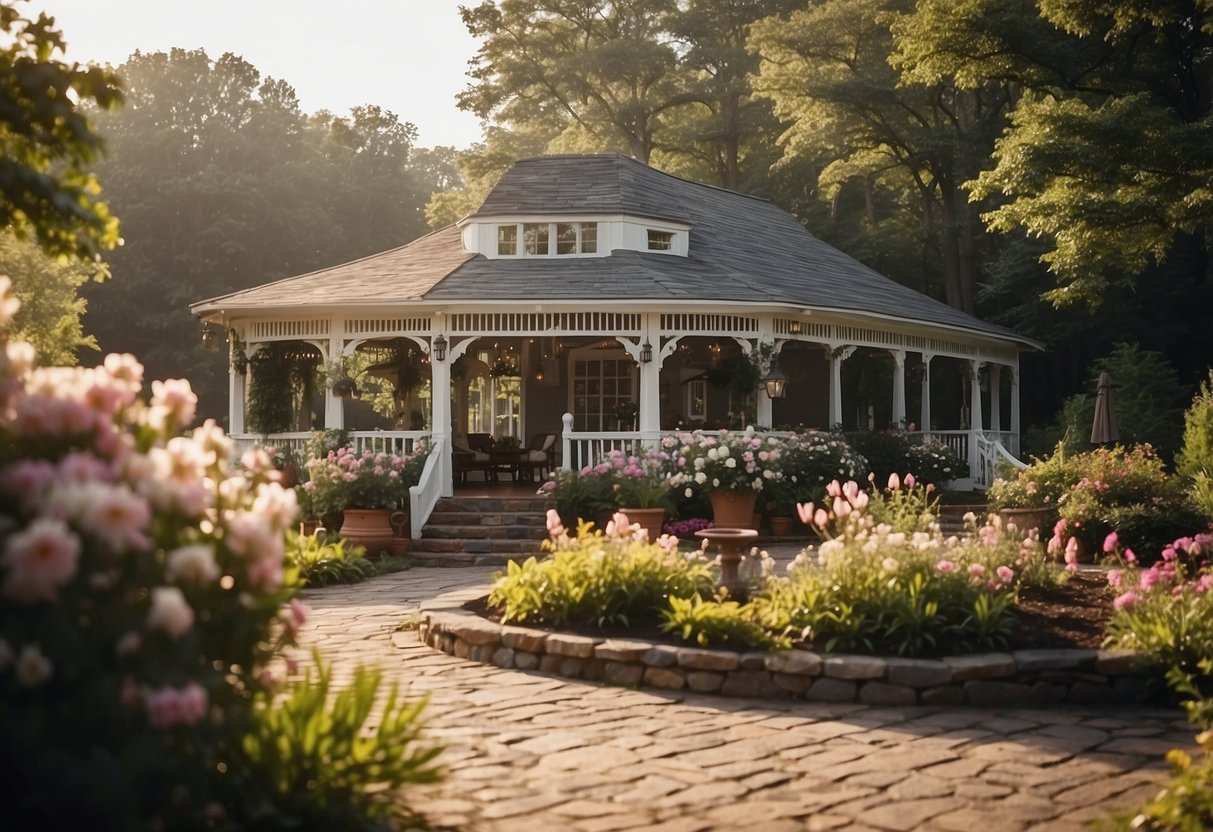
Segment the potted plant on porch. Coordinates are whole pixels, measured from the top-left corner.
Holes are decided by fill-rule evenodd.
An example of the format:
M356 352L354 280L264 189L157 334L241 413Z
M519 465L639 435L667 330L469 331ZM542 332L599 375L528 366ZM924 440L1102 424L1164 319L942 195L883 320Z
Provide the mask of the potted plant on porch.
M345 539L365 547L371 556L392 548L393 531L392 518L406 503L410 488L418 483L429 451L425 444L419 443L414 453L404 456L367 450L359 453L348 447L339 448L307 464L311 479L303 486L318 513L341 512L343 517L340 535Z
M640 524L647 532L650 540L655 540L661 535L666 513L669 508L670 484L664 464L664 455L659 453L647 453L642 456L627 455L617 450L610 453L606 461L611 465L613 480L612 488L617 509L626 515L631 522Z
M688 497L698 493L708 495L713 507L714 523L717 528L754 528L753 515L758 493L780 477L778 466L780 447L778 438L756 434L751 431L723 431L673 434L662 439L662 449L669 456L671 466L670 483L674 489L683 489Z

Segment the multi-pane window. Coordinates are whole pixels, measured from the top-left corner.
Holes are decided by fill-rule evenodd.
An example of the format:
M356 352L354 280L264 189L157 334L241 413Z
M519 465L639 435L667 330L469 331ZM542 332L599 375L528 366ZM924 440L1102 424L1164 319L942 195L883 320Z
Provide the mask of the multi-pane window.
M541 223L505 224L497 226L498 256L524 255L533 256L593 254L597 253L597 222L577 223Z
M518 241L518 230L517 225L510 224L497 226L497 243L498 255L505 256L512 256L518 253L517 245Z
M523 225L523 254L528 255L547 255L549 251L549 223L528 223Z
M572 386L572 411L574 418L574 430L583 431L620 430L631 428L622 426L615 412L618 406L634 401L633 393L635 366L629 357L609 358L577 359L573 361Z
M673 232L662 231L647 229L647 249L655 251L668 251L672 249Z
M579 226L581 242L580 248L580 252L584 254L597 252L597 223L580 223Z

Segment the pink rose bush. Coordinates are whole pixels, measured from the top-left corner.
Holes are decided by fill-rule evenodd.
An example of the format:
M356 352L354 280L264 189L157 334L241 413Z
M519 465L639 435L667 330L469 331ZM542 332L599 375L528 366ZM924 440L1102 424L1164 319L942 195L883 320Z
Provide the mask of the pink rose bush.
M302 487L318 515L342 511L347 508L371 509L404 507L409 497L409 489L418 483L428 454L428 447L422 442L411 454L403 455L366 450L359 452L347 447L340 447L321 458L310 460L306 465L310 478Z
M294 492L281 487L265 453L248 453L237 468L231 442L212 421L184 433L195 417L196 398L186 380L155 381L145 393L142 366L130 355L112 355L93 368L36 367L30 346L6 341L5 334L15 304L8 279L0 276L0 692L0 745L11 762L0 786L12 828L142 829L273 828L281 791L265 765L255 764L243 739L271 708L264 685L271 663L293 642L306 615L283 565L284 534L298 515Z
M747 432L722 430L714 432L676 433L664 436L660 449L669 456L671 472L669 479L671 487L688 498L709 493L714 490L761 491L781 476L779 465L781 442L780 438Z

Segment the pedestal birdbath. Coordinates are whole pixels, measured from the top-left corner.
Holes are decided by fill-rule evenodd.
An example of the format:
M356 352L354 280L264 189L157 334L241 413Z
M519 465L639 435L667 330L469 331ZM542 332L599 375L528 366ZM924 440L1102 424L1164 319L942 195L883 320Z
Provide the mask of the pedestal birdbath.
M757 531L750 529L726 528L713 528L695 532L696 536L718 545L720 554L721 572L720 585L728 589L730 596L737 600L744 600L748 590L739 577L738 571L742 556L742 549L751 545L758 537Z

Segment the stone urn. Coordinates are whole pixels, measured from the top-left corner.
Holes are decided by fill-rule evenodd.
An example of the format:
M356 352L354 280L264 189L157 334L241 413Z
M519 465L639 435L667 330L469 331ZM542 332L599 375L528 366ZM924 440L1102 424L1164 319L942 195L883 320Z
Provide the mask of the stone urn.
M650 542L655 541L661 536L665 515L665 508L625 508L621 507L619 511L626 515L630 523L641 525L646 531Z
M752 490L731 490L719 489L710 492L709 497L712 505L714 527L719 528L742 529L754 529L754 509L758 493Z

